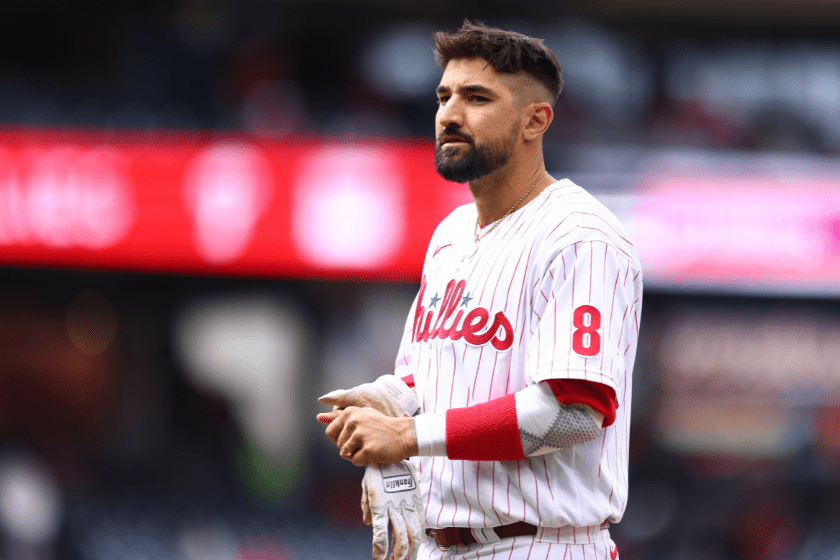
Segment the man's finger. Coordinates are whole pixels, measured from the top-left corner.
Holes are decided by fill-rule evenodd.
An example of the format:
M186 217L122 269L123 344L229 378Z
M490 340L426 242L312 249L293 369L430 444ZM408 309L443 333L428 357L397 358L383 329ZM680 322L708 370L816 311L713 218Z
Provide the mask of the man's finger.
M354 452L355 451L346 444L342 444L339 448L341 458L342 458L351 462Z
M344 453L346 447L351 453L355 451L358 446L352 448L348 443L355 431L351 428L345 423L341 426L341 431L337 435L335 440L334 440L338 448ZM329 426L331 429L335 422Z
M332 413L337 415L336 421L332 422L327 429L327 435L333 434L335 437L334 441L340 450L347 442L356 431L357 422L350 416L358 409L354 407L350 407L340 412L336 411ZM356 442L354 447L348 446L352 452L361 447L361 442Z
M336 417L336 415L332 413L321 413L316 416L318 421L327 424L331 423Z
M340 447L338 440L344 430L346 418L343 411L334 411L330 413L326 413L333 417L332 421L327 426L325 433L340 449Z
M357 450L351 455L350 459L351 463L355 466L365 466L371 462L373 462L369 459L367 451L366 453L363 448L358 450Z

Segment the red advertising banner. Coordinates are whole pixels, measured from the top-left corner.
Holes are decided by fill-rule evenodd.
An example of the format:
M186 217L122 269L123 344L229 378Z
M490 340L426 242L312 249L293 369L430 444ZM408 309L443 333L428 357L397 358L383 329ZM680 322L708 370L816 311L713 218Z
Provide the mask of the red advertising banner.
M433 169L433 140L399 140L350 137L344 139L297 136L270 141L246 135L190 131L95 131L0 128L0 265L172 273L370 281L419 281L428 240L439 221L458 205L473 201L466 186L443 181ZM625 194L605 193L600 199L621 218L640 252L647 288L676 287L689 290L830 295L840 293L840 168L803 157L764 165L733 156L727 165L699 164L689 173L684 165L655 158L647 173L624 175Z
M457 205L472 201L467 186L442 181L433 168L433 141L301 138L266 141L247 136L188 131L163 133L0 129L0 264L11 266L45 266L114 270L297 278L418 281L427 244L436 224Z

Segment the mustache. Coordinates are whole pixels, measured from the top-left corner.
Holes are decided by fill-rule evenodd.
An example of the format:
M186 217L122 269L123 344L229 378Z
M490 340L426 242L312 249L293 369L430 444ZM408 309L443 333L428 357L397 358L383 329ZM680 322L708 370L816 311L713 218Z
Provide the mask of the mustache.
M473 137L468 134L458 132L448 128L443 130L437 138L437 144L439 148L446 141L461 141L473 145L474 141Z

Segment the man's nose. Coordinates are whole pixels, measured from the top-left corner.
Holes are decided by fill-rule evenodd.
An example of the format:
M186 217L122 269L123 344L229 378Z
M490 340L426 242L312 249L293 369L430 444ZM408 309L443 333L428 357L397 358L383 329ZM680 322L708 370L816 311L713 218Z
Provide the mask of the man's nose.
M445 104L440 106L437 115L438 124L443 128L460 128L463 123L463 116L462 107L455 100L451 99Z

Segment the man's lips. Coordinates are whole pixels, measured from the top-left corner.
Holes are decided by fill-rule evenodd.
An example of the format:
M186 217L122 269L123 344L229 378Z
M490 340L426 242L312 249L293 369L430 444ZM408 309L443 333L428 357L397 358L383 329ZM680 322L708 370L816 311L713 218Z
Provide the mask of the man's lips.
M469 145L471 143L467 140L462 138L448 137L444 137L440 142L440 147L446 147L447 145L464 144Z

